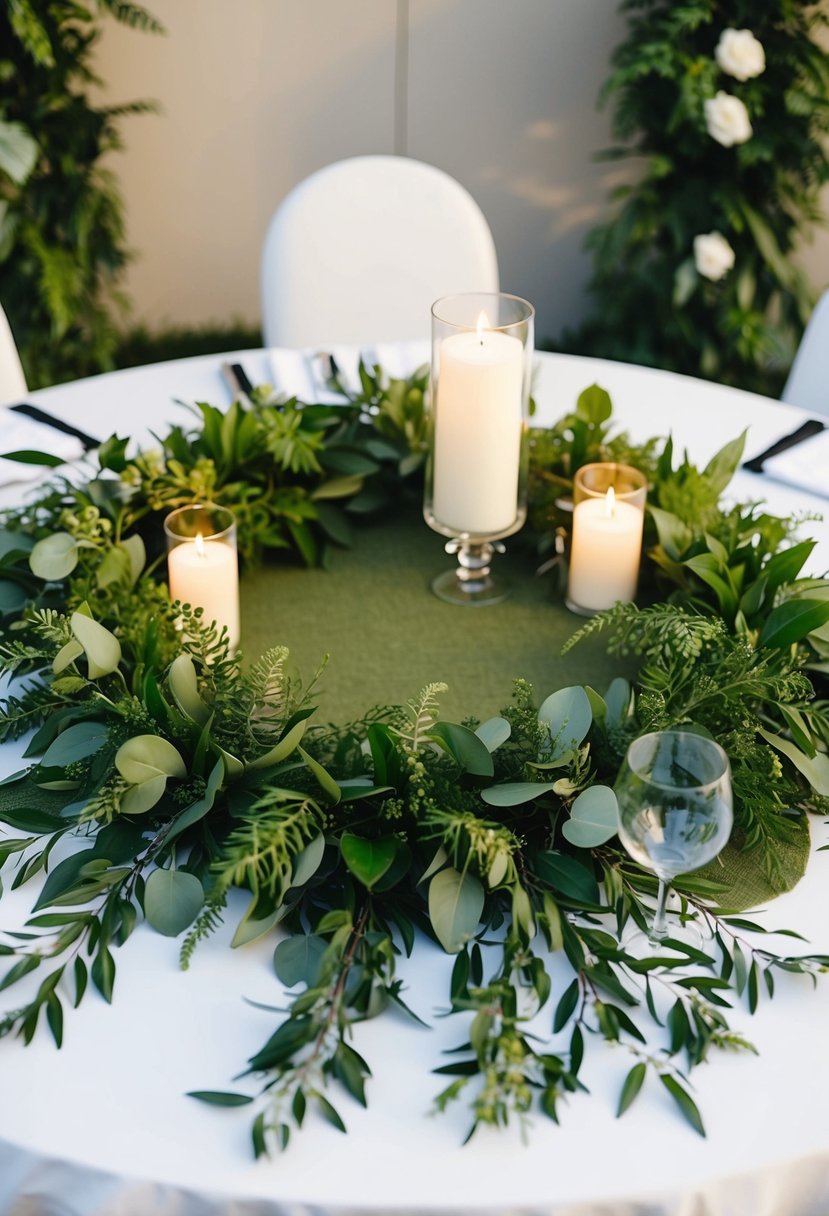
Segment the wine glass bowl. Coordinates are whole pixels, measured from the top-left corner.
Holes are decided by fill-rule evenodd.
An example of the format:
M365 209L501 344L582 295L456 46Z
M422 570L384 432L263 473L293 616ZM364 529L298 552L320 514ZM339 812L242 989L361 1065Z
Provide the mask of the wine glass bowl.
M614 788L618 806L620 841L634 860L657 875L659 886L656 913L647 937L656 943L668 936L666 907L669 884L677 875L693 871L715 858L727 842L734 822L729 760L725 752L715 740L688 730L677 729L652 732L639 737L630 744Z

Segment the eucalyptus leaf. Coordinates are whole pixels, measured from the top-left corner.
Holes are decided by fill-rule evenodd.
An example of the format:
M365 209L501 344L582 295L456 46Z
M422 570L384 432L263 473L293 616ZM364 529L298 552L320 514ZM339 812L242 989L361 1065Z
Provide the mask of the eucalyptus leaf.
M497 715L480 724L474 732L484 744L489 752L493 752L510 738L511 728L509 721Z
M618 828L618 806L615 792L609 787L597 784L583 791L575 800L570 809L570 818L562 826L562 834L573 845L580 848L595 848L615 836Z
M144 910L148 922L159 933L172 937L177 936L194 921L204 903L204 893L201 882L195 875L180 870L156 869L150 873L146 880L144 895Z
M319 868L322 862L325 846L325 837L321 832L302 850L294 856L291 883L292 887L302 887L310 880Z
M129 815L143 814L152 809L162 798L166 789L167 777L163 775L159 775L127 788L121 796L119 807L122 814Z
M477 878L468 873L461 874L451 866L440 871L431 879L428 897L429 916L436 936L447 953L455 954L474 936L479 924L484 902L484 888Z
M302 983L311 988L317 981L321 961L327 949L327 943L321 936L313 934L297 933L278 944L274 952L273 963L277 977L286 987L290 988Z
M60 733L47 749L41 759L41 764L45 766L64 767L78 760L83 759L99 751L108 739L108 727L103 723L92 720L86 720L69 726Z
M182 778L187 775L186 767L180 753L171 743L157 735L143 734L129 738L117 751L114 762L119 773L127 781L133 784L138 784L154 778L160 775Z
M57 532L37 542L29 554L29 565L34 574L45 581L56 582L63 580L74 570L78 560L78 547L74 537L65 532Z
M176 705L183 714L198 725L203 727L210 715L210 709L199 693L195 665L191 656L186 653L181 653L173 660L168 673L168 684Z
M75 611L70 618L71 629L77 641L82 645L87 658L90 679L97 679L116 671L121 660L121 648L118 639L107 629L98 622L80 611Z
M539 721L549 728L553 757L559 757L577 748L588 734L592 720L592 712L589 699L583 687L579 686L561 688L547 697L540 707L538 715Z
M481 798L490 805L503 807L520 805L529 802L554 789L556 782L516 782L514 783L505 783L487 788L481 791Z

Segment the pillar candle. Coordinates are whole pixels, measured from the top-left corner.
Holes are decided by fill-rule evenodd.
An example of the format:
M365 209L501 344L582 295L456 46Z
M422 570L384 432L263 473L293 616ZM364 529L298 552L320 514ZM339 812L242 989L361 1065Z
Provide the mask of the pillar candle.
M644 513L640 507L615 499L612 487L604 498L588 498L576 504L573 514L571 551L567 599L575 606L596 612L611 608L616 601L631 602L635 597L641 554Z
M434 469L432 513L439 522L457 532L493 536L505 531L516 521L522 428L523 345L513 336L479 327L478 333L469 331L452 335L442 341L435 408Z
M235 547L226 543L197 536L176 545L168 554L169 585L171 598L203 609L205 619L227 627L231 650L238 646L240 638L240 619L238 565Z

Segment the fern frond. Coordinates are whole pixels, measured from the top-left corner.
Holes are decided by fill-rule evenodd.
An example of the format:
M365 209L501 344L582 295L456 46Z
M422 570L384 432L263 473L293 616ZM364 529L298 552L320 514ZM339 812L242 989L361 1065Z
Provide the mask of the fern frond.
M418 699L407 702L408 716L408 723L397 732L411 753L416 753L422 748L426 735L437 719L437 698L448 690L448 685L440 681L427 685L421 692Z
M278 907L291 883L294 859L323 829L323 815L317 803L303 794L269 787L252 806L240 824L228 837L222 856L212 867L218 893L226 893L231 886L246 886L256 898L263 893Z
M196 947L199 943L216 931L222 922L222 913L227 903L227 890L214 889L208 897L205 906L185 938L180 951L179 962L182 970L187 970Z

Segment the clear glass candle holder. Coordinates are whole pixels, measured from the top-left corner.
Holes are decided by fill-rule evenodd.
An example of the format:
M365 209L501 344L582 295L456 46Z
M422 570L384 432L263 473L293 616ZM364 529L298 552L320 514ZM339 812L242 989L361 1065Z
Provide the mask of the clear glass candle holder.
M627 465L609 462L589 464L579 469L574 479L572 531L566 603L571 610L582 615L591 615L609 608L619 601L631 602L635 599L641 556L647 481L643 473Z
M202 609L205 621L215 623L219 630L226 629L231 650L238 648L240 637L240 612L236 522L231 510L211 503L185 505L166 516L164 525L167 547L170 599Z
M433 306L429 457L426 470L424 516L431 529L450 539L444 548L457 556L457 566L440 574L432 583L434 593L450 603L481 606L498 602L510 592L504 579L493 575L489 565L500 540L520 529L526 518L527 484L526 430L532 369L534 309L527 301L502 293L471 293L439 299Z

